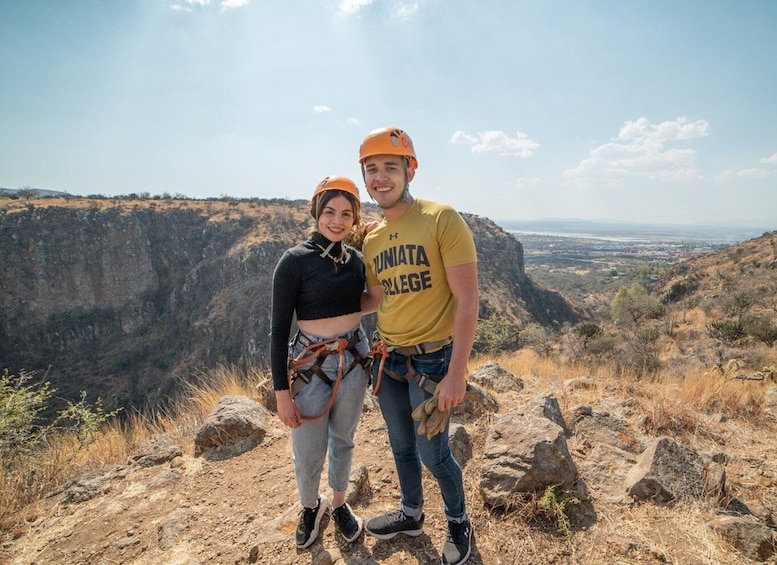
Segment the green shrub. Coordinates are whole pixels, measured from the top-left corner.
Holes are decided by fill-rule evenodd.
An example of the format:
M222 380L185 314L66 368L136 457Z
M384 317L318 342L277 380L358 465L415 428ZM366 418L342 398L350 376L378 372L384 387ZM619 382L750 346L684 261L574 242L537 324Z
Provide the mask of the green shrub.
M745 322L744 327L745 332L756 340L765 344L771 348L777 340L777 326L769 320L763 319L752 319Z
M6 368L0 378L0 455L3 464L6 468L19 459L35 452L47 431L46 426L41 425L39 416L46 408L48 402L55 391L51 387L47 381L34 386L28 382L34 377L29 373L23 370L17 375L10 374Z
M487 318L478 320L473 348L476 353L485 354L495 354L515 351L520 348L521 342L519 326L502 316L496 315L492 315Z
M65 408L58 412L52 421L45 422L41 417L55 391L47 380L33 384L33 374L21 370L18 375L10 374L6 368L0 378L0 462L6 470L38 454L43 442L59 434L74 433L82 446L89 442L98 428L110 418L117 414L119 410L106 413L102 407L102 402L99 397L94 405L86 404L86 392L81 392L81 399L77 402L67 401Z
M573 329L573 333L580 338L584 349L588 347L589 342L601 334L603 330L598 324L592 323L584 323L577 326Z
M102 400L98 397L94 405L90 405L85 402L87 393L82 390L80 400L75 403L68 401L66 407L59 414L55 423L60 430L74 433L82 446L88 444L100 427L109 419L117 415L122 408L106 413L102 406Z
M634 355L633 361L634 369L639 377L644 374L653 374L657 373L661 366L659 356L658 340L660 336L659 330L656 327L646 326L637 329L634 334L629 343L631 349Z
M561 334L538 324L530 324L523 330L523 337L526 344L539 356L544 359L550 358L557 349L559 339Z
M649 295L644 287L638 283L634 283L629 287L621 287L617 293L611 304L611 315L614 320L631 325L638 326L648 319L659 319L665 314L665 307L657 298Z
M735 345L747 335L745 329L743 322L730 320L717 320L710 322L707 326L707 332L709 336L720 341L726 345L731 346Z
M581 502L578 498L563 489L558 485L551 485L547 487L537 503L540 510L544 515L553 521L556 527L557 531L565 537L571 536L571 521L569 517L567 507L570 505L576 505Z

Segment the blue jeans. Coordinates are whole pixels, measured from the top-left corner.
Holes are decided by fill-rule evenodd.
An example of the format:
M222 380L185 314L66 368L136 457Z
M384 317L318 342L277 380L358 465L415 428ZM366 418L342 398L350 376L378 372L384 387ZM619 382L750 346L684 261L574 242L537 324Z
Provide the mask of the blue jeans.
M368 376L363 366L358 364L344 376L339 385L332 408L328 414L317 420L304 422L297 428L291 428L291 435L294 466L301 504L307 507L315 507L318 499L320 480L327 451L329 456L328 483L334 491L345 491L348 486L354 448L354 434L363 408ZM294 401L303 416L315 416L321 413L329 403L333 388L315 375L309 383L295 396ZM339 354L329 354L322 366L324 373L334 382L337 375ZM361 330L362 337L355 347L361 358L366 358L369 347L363 330ZM351 364L354 358L350 351L344 351L345 371ZM298 341L292 350L294 356L298 355L305 347ZM312 341L316 342L325 339L305 334ZM340 337L350 338L354 332L350 332Z
M418 422L412 419L412 411L420 404L431 397L430 393L420 388L415 381L401 382L391 377L384 371L378 392L378 399L387 428L400 485L402 509L407 515L414 515L424 507L421 461L437 480L444 503L444 510L448 520L459 521L466 516L465 498L461 468L451 453L449 445L449 425L440 433L428 440L425 435L417 434ZM439 351L412 357L412 364L415 370L439 381L447 372L453 345L449 345ZM405 377L407 373L406 358L396 353L392 353L385 361L385 369L400 377ZM379 359L373 365L373 379L377 375Z

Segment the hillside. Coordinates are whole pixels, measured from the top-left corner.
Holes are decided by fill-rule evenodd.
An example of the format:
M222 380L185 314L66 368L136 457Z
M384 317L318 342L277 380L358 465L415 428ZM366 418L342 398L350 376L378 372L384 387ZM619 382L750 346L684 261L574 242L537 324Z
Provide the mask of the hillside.
M313 225L305 201L222 200L200 201L130 197L123 199L54 198L0 201L0 368L45 374L62 398L74 400L87 390L90 402L101 396L107 410L123 407L129 411L158 408L179 392L181 381L194 381L214 366L265 367L268 344L271 277L273 269L283 250L299 241ZM538 285L523 273L523 248L516 240L488 219L466 216L475 236L480 260L481 318L497 313L510 319L550 326L577 320L578 314L563 297ZM368 205L365 215L378 218L377 208Z
M714 253L695 257L675 266L662 275L655 291L668 303L677 303L683 301L700 302L717 300L719 305L723 307L723 299L745 293L750 295L755 303L759 303L768 310L774 310L777 305L777 231L773 231Z
M665 273L650 296L634 295L640 300L656 300L665 307L633 326L615 324L583 346L571 332L551 351L524 349L502 357L472 359L473 372L493 359L522 382L520 387L493 393L497 411L458 415L452 420L464 429L472 453L463 459L467 500L475 529L472 565L553 564L583 565L668 563L698 565L777 564L774 515L777 510L777 387L770 378L750 379L758 368L777 364L775 347L746 332L730 343L711 330L715 321L743 322L750 332L756 319L766 327L777 322L770 286L776 281L777 234L771 234L683 263ZM331 521L325 518L322 539L307 550L296 550L292 541L297 512L288 433L270 413L261 442L232 453L195 455L194 438L206 415L223 394L243 394L269 407L266 374L234 371L246 387L237 392L228 386L209 392L199 411L183 412L150 437L129 438L126 453L112 440L97 445L82 467L89 471L21 511L0 547L2 565L61 564L302 564L428 564L438 562L444 527L439 492L426 473L427 519L424 536L383 542L365 536L348 546L334 531ZM535 497L506 512L486 505L480 489L490 428L504 414L528 412L538 394L556 398L568 431L566 441L579 473L576 490L580 502L543 514ZM628 469L652 440L666 437L705 456L724 472L713 473L722 489L686 499L634 501L623 494ZM355 484L360 485L352 507L367 518L397 506L396 478L382 417L368 395L356 435ZM513 281L521 280L520 257L498 230L484 241L486 223L470 217L482 253L503 249L513 263ZM647 328L656 339L648 343L659 361L655 373L633 373L624 365ZM506 296L510 285L500 278L500 286L487 285L488 295ZM494 265L483 264L490 277L510 263ZM567 515L567 529L559 528L558 516ZM738 358L736 366L722 362Z
M763 366L774 363L773 348L777 340L777 230L736 245L682 262L663 273L652 291L668 308L666 320L674 349L678 357L695 358L708 368L722 368L733 359L742 373L753 373Z

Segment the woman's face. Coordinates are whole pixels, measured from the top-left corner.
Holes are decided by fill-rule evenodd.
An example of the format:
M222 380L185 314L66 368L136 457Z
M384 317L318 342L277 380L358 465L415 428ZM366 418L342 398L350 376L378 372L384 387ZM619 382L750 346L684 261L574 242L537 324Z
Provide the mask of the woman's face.
M354 211L350 202L345 196L335 196L327 201L324 205L317 220L317 227L319 232L331 241L341 241L347 237L350 233L355 221Z

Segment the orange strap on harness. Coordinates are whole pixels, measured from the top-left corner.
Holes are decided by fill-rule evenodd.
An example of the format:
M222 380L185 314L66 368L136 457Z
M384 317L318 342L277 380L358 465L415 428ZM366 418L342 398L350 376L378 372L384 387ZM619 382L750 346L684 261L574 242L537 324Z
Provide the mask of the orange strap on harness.
M377 395L381 383L382 375L385 369L385 359L390 355L389 346L381 339L373 341L373 345L369 352L370 355L374 357L376 355L380 356L379 365L372 392L373 397Z
M397 348L389 346L382 339L378 339L373 342L372 348L369 352L370 356L380 355L380 360L373 388L372 395L376 397L380 386L383 373L384 372L394 379L401 382L408 382L412 380L416 381L419 387L434 395L437 383L424 374L418 373L412 365L412 355L424 352L423 349L419 351L415 348L406 347L404 348ZM385 368L385 361L392 351L401 355L405 358L407 369L406 377L402 378ZM450 341L444 340L446 345Z
M307 345L300 354L289 363L289 382L292 398L316 375L332 387L332 393L328 404L322 412L315 416L301 416L301 421L315 421L328 413L333 405L339 384L343 377L353 369L357 364L366 365L368 360L363 359L356 350L355 346L360 338L360 333L356 332L350 340L338 337L327 339ZM338 354L338 370L334 382L325 374L321 367L325 359L332 354ZM348 349L351 353L354 359L349 368L345 371L345 353ZM315 361L311 367L304 369L299 368Z

